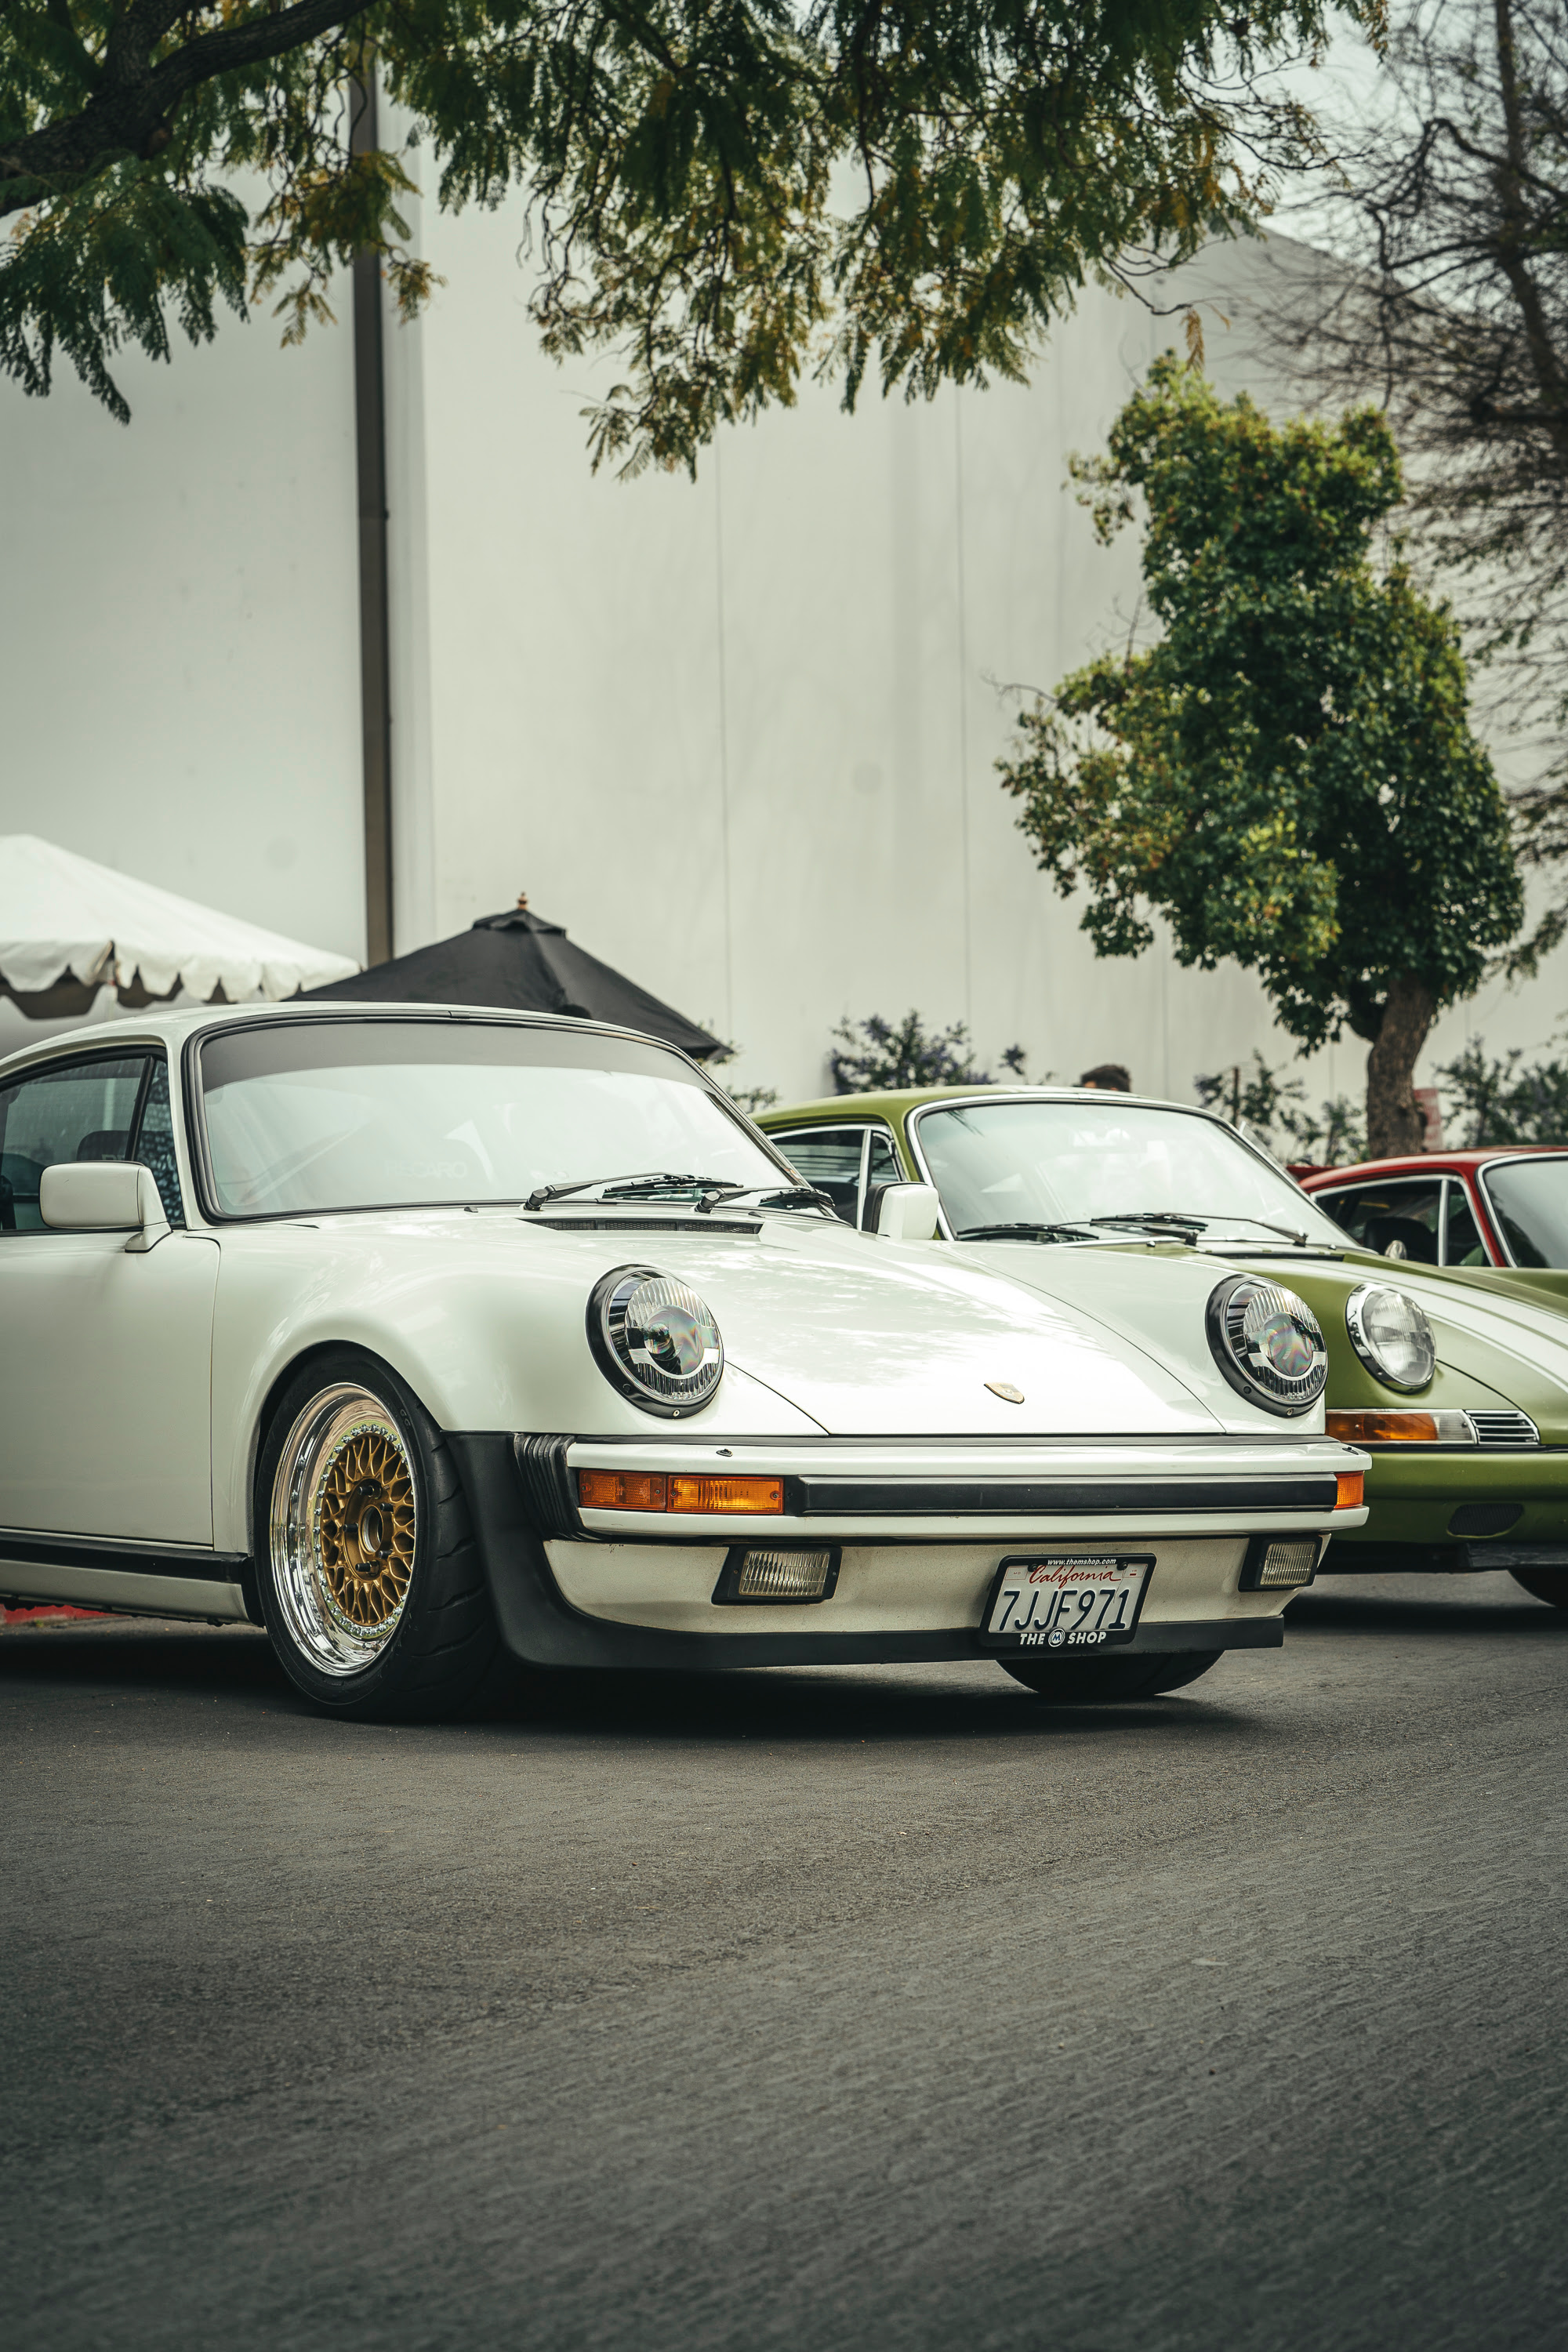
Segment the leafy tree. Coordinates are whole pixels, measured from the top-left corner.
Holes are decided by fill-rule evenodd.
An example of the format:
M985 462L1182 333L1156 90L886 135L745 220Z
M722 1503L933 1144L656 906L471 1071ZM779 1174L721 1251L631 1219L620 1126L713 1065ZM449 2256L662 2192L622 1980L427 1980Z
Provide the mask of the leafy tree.
M1319 273L1310 297L1298 270L1282 286L1272 331L1296 375L1330 401L1380 397L1408 465L1411 545L1471 581L1465 606L1473 650L1490 657L1488 696L1521 727L1560 741L1568 708L1568 20L1559 0L1396 0L1380 77L1368 89L1363 113L1333 125L1336 173L1313 230L1344 267ZM1568 762L1559 759L1515 804L1525 860L1548 866L1568 861ZM1510 960L1528 971L1568 932L1568 906L1559 905Z
M1118 417L1106 457L1080 467L1103 538L1131 518L1136 491L1148 506L1142 574L1163 635L1148 649L1102 656L1024 714L1018 757L998 763L1038 861L1064 894L1088 889L1083 923L1101 955L1138 954L1153 940L1148 912L1164 915L1181 962L1208 971L1228 957L1257 971L1284 1028L1310 1050L1348 1028L1368 1041L1368 1146L1375 1154L1416 1148L1424 1128L1411 1091L1414 1066L1437 1008L1474 990L1494 950L1518 929L1522 904L1504 803L1490 763L1468 725L1466 674L1450 616L1421 598L1398 561L1380 578L1369 563L1369 535L1400 499L1400 468L1388 426L1370 409L1349 415L1334 428L1295 421L1276 429L1247 398L1223 404L1199 375L1167 356Z
M401 156L369 145L353 86L371 71L415 120L444 205L494 205L522 190L537 275L531 305L546 349L560 357L608 347L626 353L626 378L590 412L594 460L690 466L719 423L794 400L803 370L837 379L849 404L868 374L913 396L942 383L1022 377L1030 345L1090 278L1123 281L1250 222L1311 139L1302 109L1257 79L1258 68L1321 37L1329 14L1375 21L1373 0L7 0L0 16L0 215L21 217L0 267L0 363L31 393L47 393L58 352L121 417L113 354L128 341L166 358L172 320L191 339L212 335L220 307L275 295L290 339L326 316L330 274L358 250L376 252L405 313L431 289L397 206L413 186ZM268 195L252 222L229 182L239 171L260 174Z
M988 1085L997 1082L991 1074L975 1066L967 1026L960 1022L945 1031L926 1031L918 1012L912 1010L896 1024L875 1013L858 1024L842 1021L832 1033L839 1042L829 1056L836 1092L843 1094L952 1085ZM1000 1061L1010 1076L1023 1081L1025 1049L1016 1045L1003 1051Z
M1275 1130L1306 1097L1302 1080L1284 1078L1284 1066L1272 1068L1259 1050L1254 1049L1251 1070L1240 1064L1218 1074L1197 1076L1194 1081L1199 1105L1217 1111L1234 1126L1255 1129L1266 1141L1271 1141Z
M1488 1056L1481 1040L1472 1040L1461 1055L1437 1071L1437 1078L1452 1114L1466 1125L1465 1146L1568 1143L1568 1066L1560 1060L1539 1061L1521 1068L1522 1053L1516 1049L1500 1058Z
M731 1041L725 1041L719 1051L708 1056L708 1068L729 1097L748 1117L755 1118L776 1104L779 1098L777 1089L764 1086L735 1087L718 1077L719 1069L739 1059L744 1047ZM714 1025L710 1021L700 1024L717 1034Z
M1237 1128L1250 1130L1277 1157L1329 1164L1364 1157L1364 1138L1353 1108L1343 1096L1323 1102L1315 1116L1307 1106L1304 1081L1284 1076L1285 1065L1271 1066L1258 1049L1254 1049L1252 1069L1239 1064L1219 1074L1196 1076L1194 1085L1201 1106L1218 1111Z

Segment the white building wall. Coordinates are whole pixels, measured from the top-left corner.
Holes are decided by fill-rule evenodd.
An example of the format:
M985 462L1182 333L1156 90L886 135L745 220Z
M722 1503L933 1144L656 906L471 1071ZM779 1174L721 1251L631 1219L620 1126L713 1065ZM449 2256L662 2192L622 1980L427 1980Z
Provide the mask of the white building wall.
M62 359L47 400L27 400L7 381L0 394L0 832L37 832L84 855L309 942L363 957L364 929L352 340L347 328L313 336L302 351L280 351L276 322L259 314L245 325L226 314L214 344L193 349L178 341L169 366L127 352L115 370L133 413L124 428L90 399Z
M539 355L516 256L520 223L505 212L426 218L423 246L447 284L416 337L393 337L393 367L422 377L425 475L392 493L426 517L435 854L431 888L399 857L400 904L430 903L435 936L503 905L518 887L589 948L743 1046L737 1082L774 1085L786 1098L824 1090L831 1032L840 1018L917 1008L932 1024L968 1020L983 1056L1021 1042L1032 1072L1070 1076L1101 1058L1125 1059L1140 1086L1186 1096L1194 1072L1242 1057L1270 1031L1259 991L1243 973L1186 974L1162 946L1137 962L1097 962L1068 907L1036 870L993 765L1011 741L1023 689L1047 686L1129 627L1139 598L1136 535L1101 550L1065 482L1068 452L1092 450L1173 323L1095 291L1059 332L1032 386L945 394L931 405L869 397L847 418L831 394L808 388L798 408L723 434L699 477L591 478L581 411L609 369L560 371Z
M1194 1072L1289 1048L1247 974L1181 972L1162 945L1136 962L1097 962L1068 906L1037 872L994 773L1021 700L1127 631L1138 604L1137 535L1102 551L1065 482L1068 452L1091 449L1174 324L1097 291L1058 332L1033 383L910 405L868 395L851 419L826 392L720 438L699 478L590 477L581 409L612 369L558 371L537 352L514 213L444 217L424 206L423 246L447 284L419 327L387 326L397 945L411 948L509 903L520 888L589 948L745 1048L736 1076L795 1097L822 1090L833 1024L873 1012L969 1023L983 1057L1019 1041L1037 1075L1123 1058L1141 1087L1189 1096ZM361 955L363 929L352 347L344 322L286 353L264 316L163 367L125 360L133 425L119 429L67 378L47 404L0 393L6 562L0 569L0 819L300 938ZM1544 1044L1568 995L1568 953L1528 991L1491 990L1440 1024L1428 1065L1481 1029L1490 1046ZM1364 1048L1348 1038L1308 1072L1313 1094L1361 1091ZM1228 391L1261 373L1211 312L1209 364Z

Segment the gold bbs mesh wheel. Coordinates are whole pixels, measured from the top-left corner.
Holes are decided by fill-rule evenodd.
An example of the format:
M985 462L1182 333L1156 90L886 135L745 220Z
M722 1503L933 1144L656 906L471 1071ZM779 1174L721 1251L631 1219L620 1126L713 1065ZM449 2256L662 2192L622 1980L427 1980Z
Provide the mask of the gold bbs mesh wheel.
M365 1390L338 1385L312 1398L297 1418L284 1444L272 1486L269 1538L275 1590L289 1633L303 1655L318 1671L335 1676L352 1675L374 1663L400 1622L411 1588L418 1531L418 1505L413 1465L406 1442L384 1403Z

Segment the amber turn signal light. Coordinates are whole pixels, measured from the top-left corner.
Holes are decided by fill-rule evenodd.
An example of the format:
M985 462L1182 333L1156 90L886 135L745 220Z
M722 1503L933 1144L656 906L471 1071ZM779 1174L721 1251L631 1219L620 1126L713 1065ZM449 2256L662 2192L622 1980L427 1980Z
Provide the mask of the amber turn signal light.
M1436 1443L1439 1433L1436 1417L1429 1412L1392 1411L1331 1411L1326 1417L1327 1434L1342 1442L1349 1444Z
M599 1470L584 1470L578 1473L579 1499L583 1506L594 1508L662 1512L668 1508L668 1478L663 1474L625 1473Z
M782 1478L689 1474L657 1474L584 1469L577 1473L579 1502L584 1508L721 1516L784 1515L784 1484Z
M1353 1474L1337 1473L1336 1509L1360 1508L1363 1502L1364 1474L1358 1472Z
M685 1513L782 1515L784 1508L784 1482L778 1478L697 1475L670 1476L669 1510Z

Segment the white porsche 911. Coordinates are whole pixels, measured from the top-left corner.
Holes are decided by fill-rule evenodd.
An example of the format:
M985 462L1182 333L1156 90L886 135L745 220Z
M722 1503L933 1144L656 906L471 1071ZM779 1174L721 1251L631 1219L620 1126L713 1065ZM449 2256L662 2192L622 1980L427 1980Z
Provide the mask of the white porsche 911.
M335 1715L443 1716L478 1705L509 1655L534 1665L654 1668L992 1658L1053 1701L1142 1697L1189 1684L1228 1646L1278 1644L1283 1604L1312 1574L1332 1530L1361 1524L1363 1457L1322 1435L1323 1346L1309 1309L1278 1285L1190 1257L1108 1258L1104 1299L1058 1302L954 1261L931 1245L936 1200L921 1185L889 1186L872 1234L848 1231L695 1064L646 1037L583 1021L445 1009L298 1004L169 1013L54 1038L0 1063L0 1590L15 1600L262 1623L297 1688Z

